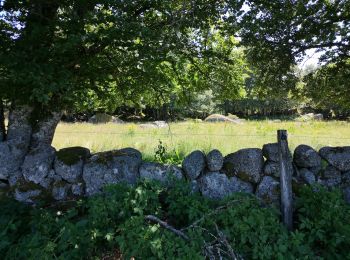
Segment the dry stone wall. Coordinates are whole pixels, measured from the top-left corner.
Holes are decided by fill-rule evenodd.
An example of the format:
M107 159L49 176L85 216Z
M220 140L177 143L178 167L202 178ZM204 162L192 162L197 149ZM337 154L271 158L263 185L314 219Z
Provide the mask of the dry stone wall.
M93 154L86 148L78 147L67 148L57 151L48 145L43 149L35 149L25 158L22 166L13 170L13 176L9 175L7 169L3 174L2 169L11 166L13 161L9 159L9 165L1 165L0 170L0 189L8 189L17 200L32 203L37 199L50 197L55 200L63 200L85 196L90 196L102 192L103 187L109 184L124 183L130 185L136 184L138 180L156 180L166 185L171 185L172 181L183 179L190 182L194 191L198 191L204 196L214 199L221 199L233 193L241 192L254 194L266 203L279 204L280 196L279 169L279 155L277 143L265 144L262 149L253 148L240 150L224 156L217 149L205 154L201 151L194 151L185 158L181 166L156 163L143 161L141 153L135 149L129 148ZM302 185L312 185L317 184L330 188L341 188L345 198L350 204L350 147L325 147L317 151L306 145L300 145L295 149L294 154L290 154L290 159L294 164L293 180L294 193Z

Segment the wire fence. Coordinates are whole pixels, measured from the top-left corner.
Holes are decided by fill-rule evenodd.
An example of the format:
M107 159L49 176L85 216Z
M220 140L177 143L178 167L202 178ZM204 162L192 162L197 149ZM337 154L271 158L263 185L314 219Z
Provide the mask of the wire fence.
M227 137L256 137L261 138L272 137L276 137L276 134L224 134L192 133L158 133L150 132L146 133L136 132L107 132L103 131L99 132L83 131L85 132L77 131L57 131L56 134L80 134L78 135L87 134L99 135L103 134L110 135L115 135L126 136L124 135L133 136L137 135L144 136L170 136L168 137L175 136L194 136ZM350 137L338 137L322 135L300 135L288 134L289 138L302 138L323 139L346 140L350 140Z

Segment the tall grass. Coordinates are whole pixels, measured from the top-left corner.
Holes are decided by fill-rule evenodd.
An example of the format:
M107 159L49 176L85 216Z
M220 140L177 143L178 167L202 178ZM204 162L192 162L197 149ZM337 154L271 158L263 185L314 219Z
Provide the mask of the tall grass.
M194 150L198 149L206 152L215 148L220 150L223 154L227 154L243 148L261 148L265 143L276 142L276 132L279 128L288 130L290 148L293 149L300 144L307 144L317 149L326 146L341 146L350 145L350 123L338 121L322 122L299 122L289 121L275 122L267 121L248 121L240 125L229 123L207 123L187 122L171 123L169 128L152 129L148 128L142 128L137 124L103 124L95 125L87 123L77 123L73 124L63 123L59 124L54 138L53 145L58 149L73 146L83 146L89 148L93 152L97 152L122 148L125 147L133 147L139 150L143 153L145 158L152 158L159 143L160 139L169 152L177 153L178 156L182 157Z

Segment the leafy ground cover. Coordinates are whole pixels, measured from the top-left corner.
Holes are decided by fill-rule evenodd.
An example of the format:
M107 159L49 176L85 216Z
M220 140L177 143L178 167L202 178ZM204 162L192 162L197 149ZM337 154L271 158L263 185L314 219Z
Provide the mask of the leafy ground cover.
M5 199L0 201L0 255L5 259L129 259L133 256L137 259L202 259L207 255L229 259L234 255L239 259L348 259L350 255L350 224L348 220L350 208L343 200L338 190L328 191L321 189L314 193L310 188L303 189L297 200L295 216L295 231L289 232L280 224L278 210L264 206L255 198L240 193L221 201L210 201L192 192L189 186L182 182L176 183L172 188L165 188L154 182L143 182L132 188L125 185L108 186L104 193L90 198L63 204L29 206ZM149 214L156 217L183 235L179 235L158 223L150 220Z
M350 145L350 123L339 121L315 122L300 122L288 121L276 122L265 120L261 121L247 121L243 124L219 123L187 122L171 123L169 128L142 128L136 124L107 124L95 125L86 123L72 124L61 123L58 127L54 138L53 145L58 149L73 146L83 146L88 148L95 152L103 151L127 147L133 147L141 151L145 159L153 160L155 151L158 151L159 140L166 149L167 157L182 160L185 155L194 150L198 149L207 152L214 148L220 150L223 154L227 154L243 148L261 148L265 143L276 142L276 132L279 128L288 130L290 148L293 149L300 144L307 144L317 149L326 146L341 146Z

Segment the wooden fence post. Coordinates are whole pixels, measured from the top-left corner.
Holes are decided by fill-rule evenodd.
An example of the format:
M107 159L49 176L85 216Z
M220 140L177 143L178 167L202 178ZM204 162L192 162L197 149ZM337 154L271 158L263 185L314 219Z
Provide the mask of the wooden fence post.
M281 200L281 206L282 220L284 224L288 230L293 230L293 211L292 184L292 180L293 168L290 154L288 146L288 136L286 130L278 130L277 135L279 151L279 162L280 178Z

